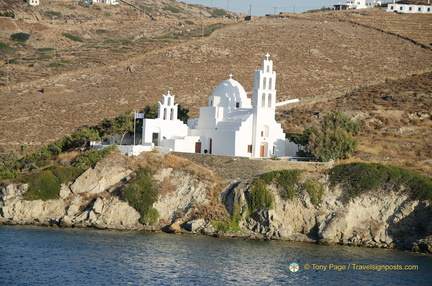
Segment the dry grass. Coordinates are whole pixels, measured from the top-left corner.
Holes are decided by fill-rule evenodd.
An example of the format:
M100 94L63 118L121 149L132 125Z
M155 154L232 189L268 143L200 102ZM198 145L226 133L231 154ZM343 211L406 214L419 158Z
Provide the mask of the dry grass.
M432 175L432 167L430 159L432 155L432 71L397 80L388 80L383 83L359 89L340 97L310 105L283 111L279 116L279 120L285 121L285 126L292 124L298 128L304 128L318 123L323 114L330 110L338 109L363 122L363 130L359 137L360 145L354 156L354 161L365 161L386 163L415 169L425 174ZM289 126L285 131L290 131Z

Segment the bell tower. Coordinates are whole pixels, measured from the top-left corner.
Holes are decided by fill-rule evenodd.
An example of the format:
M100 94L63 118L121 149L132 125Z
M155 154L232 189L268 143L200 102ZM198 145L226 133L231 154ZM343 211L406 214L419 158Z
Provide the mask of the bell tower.
M158 111L158 118L164 120L177 120L178 106L179 105L174 103L174 98L175 96L170 94L170 91L168 91L167 94L162 96L162 103L158 102L159 106Z
M254 75L253 106L253 123L252 146L252 157L271 157L273 154L273 143L269 140L273 136L269 128L275 120L276 98L276 91L275 87L276 83L276 73L273 69L273 61L269 59L270 55L268 53L264 56L266 57L262 62L262 66L261 70L255 70Z

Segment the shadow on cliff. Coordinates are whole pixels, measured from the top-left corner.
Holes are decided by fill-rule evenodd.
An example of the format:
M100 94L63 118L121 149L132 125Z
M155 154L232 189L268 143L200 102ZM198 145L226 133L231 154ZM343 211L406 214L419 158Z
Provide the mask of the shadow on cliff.
M390 222L388 229L388 234L393 237L394 243L396 248L401 249L406 249L410 250L413 248L413 244L419 240L427 237L427 236L432 234L432 206L425 202L420 202L411 213L407 216L396 222Z

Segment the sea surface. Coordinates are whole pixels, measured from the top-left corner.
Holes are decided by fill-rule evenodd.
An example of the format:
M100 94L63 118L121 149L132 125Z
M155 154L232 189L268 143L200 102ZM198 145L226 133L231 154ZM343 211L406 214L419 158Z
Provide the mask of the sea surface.
M247 241L239 239L224 239L201 236L140 232L68 228L70 229L14 226L0 226L0 285L432 285L432 256L401 251L342 246L320 246L315 244L274 241Z

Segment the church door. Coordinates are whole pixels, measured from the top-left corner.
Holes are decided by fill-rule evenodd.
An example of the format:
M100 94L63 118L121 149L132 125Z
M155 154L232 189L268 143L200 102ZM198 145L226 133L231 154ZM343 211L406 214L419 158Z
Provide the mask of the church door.
M153 142L155 146L158 146L159 142L159 133L153 133L152 136L152 144Z
M196 142L195 147L195 153L201 153L201 142Z
M210 142L209 146L210 144L209 149L209 154L212 154L212 140L211 138L209 144Z
M265 147L266 146L262 145L260 147L260 157L264 157L265 153Z

